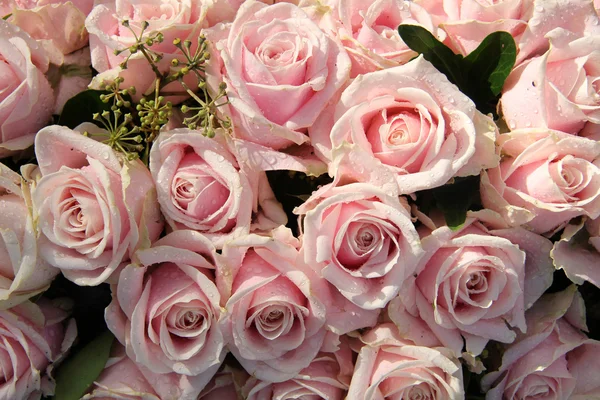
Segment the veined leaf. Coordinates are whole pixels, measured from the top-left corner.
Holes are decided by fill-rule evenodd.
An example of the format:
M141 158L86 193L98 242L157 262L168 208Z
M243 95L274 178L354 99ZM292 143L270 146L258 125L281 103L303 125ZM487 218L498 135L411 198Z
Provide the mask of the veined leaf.
M88 388L100 374L106 364L114 338L111 332L107 330L99 335L75 354L69 358L58 368L56 376L56 388L53 400L78 400L83 396Z

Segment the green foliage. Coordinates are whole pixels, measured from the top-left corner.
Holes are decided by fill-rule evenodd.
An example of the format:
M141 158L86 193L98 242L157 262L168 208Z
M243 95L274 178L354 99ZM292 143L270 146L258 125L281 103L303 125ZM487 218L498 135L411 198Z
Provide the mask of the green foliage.
M102 95L109 95L110 92L89 89L79 93L67 101L64 106L58 122L59 125L67 126L72 129L84 122L92 122L102 127L103 126L94 120L94 114L100 114L106 111L111 111L111 105L104 102L101 98Z
M111 332L107 330L99 335L93 340L71 357L66 360L60 367L57 372L54 400L76 400L81 398L89 387L100 374L106 364L114 338Z
M508 32L498 31L487 36L476 49L466 57L455 53L449 48L434 37L429 31L422 27L414 25L399 25L398 31L404 42L413 50L417 52L430 62L464 93L474 101L478 109L484 113L495 112L498 98L505 81L515 64L517 49L513 38Z

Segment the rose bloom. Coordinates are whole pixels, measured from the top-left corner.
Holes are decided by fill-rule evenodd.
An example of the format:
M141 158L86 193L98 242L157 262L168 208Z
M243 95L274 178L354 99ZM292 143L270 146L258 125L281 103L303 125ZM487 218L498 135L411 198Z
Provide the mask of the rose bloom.
M546 233L562 228L572 218L582 216L593 218L600 216L600 169L591 162L600 155L600 143L595 141L557 131L542 129L519 129L499 137L498 145L505 156L499 167L483 172L481 178L481 197L484 207L500 213L511 226L523 225L537 233Z
M419 238L408 212L403 207L396 197L387 195L376 186L360 183L336 187L329 185L314 193L296 212L303 217L302 249L305 262L318 270L319 274L337 288L343 296L360 307L369 310L384 308L389 301L397 295L403 281L414 273L414 269L423 252L420 243Z
M0 311L0 363L2 367L0 371L0 399L39 399L42 395L51 397L54 393L54 381L49 374L54 367L53 363L63 358L65 353L72 345L77 334L75 320L66 321L68 313L59 307L42 298L37 304L28 301L9 309Z
M444 185L451 177L479 174L481 168L497 165L497 157L494 152L494 140L497 129L492 120L475 109L474 104L427 61L422 56L404 65L359 76L341 93L340 101L325 110L310 131L310 137L317 153L325 160L330 161L329 172L332 176L345 171L351 179L359 181L370 181L360 174L367 168L379 168L377 175L394 174L401 194L407 194Z
M29 211L30 201L29 187L17 174L4 165L0 163L0 283L0 305L4 308L8 308L46 290L55 276L61 271L52 267L38 255L36 233L33 222L33 217Z
M574 283L580 285L587 281L600 288L600 217L593 220L575 220L566 226L561 235L561 239L555 242L551 254L557 269L562 269L570 280Z
M217 371L225 356L223 335L217 322L221 314L220 295L214 282L216 264L214 247L209 240L196 231L180 230L169 234L154 243L152 247L136 252L135 262L124 268L113 291L113 300L107 309L105 315L108 327L126 348L128 356L154 373L161 374L173 372L186 375L195 387L204 387Z
M216 138L208 138L196 132L184 129L161 133L152 147L150 154L150 169L156 184L159 203L169 225L174 229L190 228L207 235L219 249L228 239L248 233L253 221L259 221L258 225L277 226L285 223L287 219L268 183L265 173L247 168L242 159L238 160L222 132L218 130Z
M588 338L581 332L587 330L585 322L585 304L574 285L561 292L544 295L526 314L528 330L527 334L519 336L516 342L505 349L502 359L502 364L499 369L484 376L482 380L482 389L487 392L486 399L491 400L541 398L551 400L583 400L597 398L600 394L600 384L597 378L597 372L600 365L600 342Z
M88 34L85 28L85 19L92 7L94 1L86 0L79 1L39 0L25 3L18 1L10 12L5 13L11 15L8 21L18 26L31 35L31 37L41 42L51 55L53 62L58 65L62 64L62 56L69 54L86 46L88 42Z
M197 400L202 387L189 380L187 376L174 373L162 374L156 374L129 358L126 354L125 347L115 342L103 371L95 380L92 386L82 400L100 399L141 400Z
M93 79L92 86L101 86L102 82L113 80L118 75L124 79L122 87L134 87L138 90L133 97L136 101L149 90L154 88L156 75L141 51L133 54L127 64L127 68L123 70L119 67L126 58L128 51L116 56L113 51L127 49L136 43L135 36L140 36L143 21L149 24L144 33L144 37L161 32L164 39L161 43L157 42L149 47L152 51L161 53L164 57L155 64L162 73L170 71L172 59L177 58L184 62L185 58L173 43L173 39L189 40L193 42L192 53L197 46L199 33L205 13L203 2L196 0L147 0L141 1L118 0L106 2L98 2L88 16L85 25L90 35L89 39L92 58L92 65L100 74ZM181 86L177 81L165 87L167 91L174 90L181 91ZM191 73L185 81L194 88L195 84ZM129 21L129 28L121 24L125 20ZM173 99L184 100L183 95Z
M589 130L597 129L600 121L600 32L594 36L574 37L573 33L558 27L548 35L552 47L547 52L524 63L513 70L506 81L501 99L502 112L511 130L532 127L552 129L574 134Z
M364 344L360 350L346 400L413 399L458 400L464 398L462 370L459 362L447 349L430 344L420 345L416 343L409 337L404 337L395 325L391 323L384 323L362 335L361 339Z
M328 3L332 10L332 16L328 21L332 21L321 25L325 31L332 30L334 35L340 39L352 60L351 78L361 74L404 64L417 55L402 40L397 30L398 26L402 24L419 25L430 31L441 40L446 36L442 30L438 31L429 14L423 7L411 1L399 0L365 0L355 1L335 0Z
M327 35L297 6L287 3L280 3L268 6L257 1L246 1L240 8L233 23L225 31L222 27L204 32L207 38L215 44L207 71L207 81L213 92L217 92L217 87L223 80L227 85L227 94L230 104L227 112L233 118L234 136L276 149L281 149L294 144L301 144L307 141L306 131L314 122L319 114L335 93L349 77L350 61L342 46Z
M229 349L246 370L255 377L266 382L282 382L293 378L310 364L326 341L327 328L339 334L374 324L378 315L364 315L353 307L344 308L325 282L303 262L297 249L299 244L287 228L280 227L267 236L252 234L227 243L223 250L223 267L218 270L218 282L221 293L226 300L226 313L220 321Z
M157 240L163 226L150 173L140 160L124 161L108 146L62 126L53 125L43 129L37 134L35 146L37 159L42 176L32 194L34 208L38 215L38 227L41 234L39 245L42 257L50 264L61 269L66 277L79 285L97 285L108 279L122 263L128 260L141 242Z
M505 31L510 33L514 38L518 48L517 65L532 56L542 53L548 49L549 45L545 35L558 26L569 30L580 36L599 33L598 18L590 1L584 0L575 0L570 2L533 0L418 0L416 1L432 14L435 23L448 34L446 42L455 52L466 55L473 51L483 40L488 35L497 31Z
M18 150L24 149L32 145L34 141L35 133L47 123L50 119L54 102L52 89L45 75L49 66L48 56L42 46L33 39L25 32L4 20L0 20L0 85L1 89L0 94L0 158L8 156Z
M523 229L489 229L478 219L470 216L457 231L444 226L421 229L423 249L426 253L417 266L417 274L405 281L398 298L389 305L391 310L397 307L405 308L412 315L422 318L444 346L452 350L457 354L461 354L464 340L467 352L476 355L480 354L490 339L509 344L517 336L508 326L526 331L524 312L551 284L553 271L552 261L548 256L552 245L547 239ZM396 324L402 324L401 320L395 320Z
M320 352L310 364L295 377L284 382L272 383L262 381L251 377L242 390L245 399L252 400L274 399L289 400L302 398L315 399L320 398L330 400L343 400L350 382L353 371L352 351L345 340L338 350L332 353Z

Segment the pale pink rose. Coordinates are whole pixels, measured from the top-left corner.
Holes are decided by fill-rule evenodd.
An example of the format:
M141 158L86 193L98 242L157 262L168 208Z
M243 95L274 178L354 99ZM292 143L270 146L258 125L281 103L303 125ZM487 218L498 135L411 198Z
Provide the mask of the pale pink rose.
M275 198L264 173L247 167L244 159L237 157L223 132L219 131L215 138L208 138L197 132L186 129L179 129L161 133L152 147L150 155L150 169L156 184L159 203L169 225L174 229L194 229L204 234L212 240L219 249L224 243L234 237L249 233L252 221L265 226L267 219L271 228L286 223L287 219L281 207Z
M377 315L364 317L351 307L347 310L338 305L339 300L331 293L325 281L320 278L302 260L297 241L287 228L278 228L269 236L249 235L227 243L223 251L223 267L217 271L220 291L226 300L225 306L226 312L221 321L228 347L245 369L258 379L269 382L282 382L294 377L311 363L325 342L327 328L340 334L375 323Z
M189 230L180 230L169 234L154 243L152 247L136 252L133 263L124 268L113 291L113 300L106 310L105 317L109 328L126 348L128 357L156 374L174 373L188 376L195 386L205 386L216 372L224 359L226 351L222 333L217 322L221 314L220 295L214 281L216 264L214 247L208 239L197 232Z
M0 354L0 364L3 368L0 372L0 399L38 399L42 396L53 396L55 385L50 373L54 367L53 363L61 360L74 342L77 332L75 320L66 321L69 314L58 306L42 299L36 304L29 301L9 309L0 311L0 340L3 344Z
M0 307L5 309L22 302L33 296L46 290L55 276L61 271L51 266L38 255L36 232L34 226L34 217L27 207L31 206L29 188L26 182L17 174L4 165L0 163Z
M289 3L280 3L268 6L256 1L246 1L240 8L233 23L227 27L220 26L205 32L207 38L215 43L207 73L207 81L213 92L217 92L217 87L223 80L227 85L227 94L230 104L225 112L231 115L234 125L234 136L273 148L280 149L308 141L306 131L314 122L319 114L335 93L349 79L350 61L342 46L323 32L308 16L303 10Z
M445 33L437 28L428 12L421 6L412 1L398 0L350 0L335 0L329 3L333 14L330 18L335 21L332 28L334 35L340 39L347 51L352 61L351 77L369 72L392 67L406 63L417 55L401 39L397 29L400 24L419 25L430 31L442 41L445 37Z
M550 286L553 271L552 262L548 256L552 245L547 239L523 229L509 229L491 230L478 220L470 216L460 228L453 230L446 226L440 226L433 230L425 227L421 228L422 243L425 254L416 267L418 273L408 278L400 290L400 296L390 304L390 311L397 307L404 308L414 316L422 318L443 345L458 354L462 354L464 342L468 353L479 356L490 339L505 343L513 342L516 335L511 328L517 328L522 331L526 330L524 311ZM532 281L526 286L526 280Z
M600 365L600 342L589 339L581 332L587 330L585 322L585 304L574 285L562 292L545 295L526 314L528 330L527 334L519 335L517 341L505 349L502 359L502 364L498 370L490 373L482 379L482 388L487 392L486 399L491 400L541 398L551 400L586 400L600 397L600 384L597 378L597 372Z
M593 220L576 220L566 226L559 240L555 242L551 253L556 269L562 269L570 280L575 283L580 285L587 281L600 288L600 217Z
M592 218L600 217L600 168L591 162L600 155L600 142L547 129L521 129L499 136L498 144L504 156L500 166L483 172L481 178L481 198L484 207L499 212L512 227L522 225L538 233L546 233L562 228L571 219L578 216L586 216Z
M340 102L324 111L309 133L316 152L329 162L329 172L332 176L345 171L353 180L363 181L371 179L361 175L366 168L378 168L382 171L376 174L390 173L394 175L401 194L406 194L443 185L454 176L477 175L481 169L497 165L494 144L497 128L491 119L476 110L473 102L463 94L426 60L422 56L404 65L359 76L341 94Z
M121 71L120 64L125 61L128 51L115 55L113 51L127 49L136 43L135 36L139 37L144 20L150 24L144 32L144 37L161 32L164 38L162 43L155 42L150 49L163 55L162 59L155 64L161 73L170 72L172 58L177 58L184 62L185 58L173 43L173 39L189 40L193 42L192 52L197 46L199 33L203 23L205 11L203 0L145 0L141 1L125 0L118 0L105 2L99 1L87 17L85 25L90 35L89 39L93 66L100 74L93 79L92 86L97 87L103 82L113 80L117 75L124 79L122 87L134 86L137 90L134 99L138 99L149 90L153 89L157 77L150 64L141 52L132 55L127 64L127 69ZM181 85L176 81L165 87L166 91L173 90L181 91ZM190 74L187 83L194 86L192 74ZM130 29L122 25L123 20L129 21ZM180 101L186 98L178 95Z
M298 375L287 381L276 383L265 382L252 377L243 388L244 398L250 400L277 399L287 400L298 399L311 399L344 400L352 375L354 365L352 358L353 354L346 340L335 353L320 352L307 367L300 371Z
M384 323L362 335L361 339L364 344L360 350L346 400L420 399L436 399L455 400L464 399L462 370L458 359L447 349L433 345L420 345L416 343L410 337L404 337L395 325L391 323Z
M18 26L42 44L51 53L58 52L59 61L61 56L69 54L86 46L88 42L88 34L85 28L85 24L86 14L70 1L37 1L34 7L18 8L12 11L11 16L8 21Z
M67 278L80 285L97 285L107 280L121 264L129 259L140 245L157 239L163 226L151 174L140 160L128 161L121 157L108 146L62 126L54 125L41 130L36 137L35 150L42 177L33 192L33 206L38 215L38 228L41 234L39 245L42 257L53 266L60 268Z
M0 158L4 157L17 150L25 149L33 144L36 132L50 121L53 105L53 91L45 75L49 65L49 59L44 49L25 32L4 20L0 20L0 89L0 143Z
M600 34L578 37L560 27L548 34L552 48L542 55L531 59L514 69L506 81L501 99L502 112L511 130L531 127L553 129L573 134L577 134L589 124L598 127L600 119Z
M197 400L242 400L243 398L241 393L243 385L249 380L249 375L244 370L233 368L226 364L223 369L218 372L200 394Z
M599 32L600 27L597 26L598 18L594 11L591 0L575 0L567 2L555 0L419 0L417 2L433 15L434 20L448 35L446 42L455 52L466 55L476 49L486 36L497 31L507 31L514 37L518 49L517 65L528 58L547 51L550 45L544 35L559 26L581 36L586 34Z
M11 13L16 10L32 9L38 7L55 4L64 4L68 2L72 3L76 7L85 15L89 14L93 6L94 0L4 0L0 5L0 13L3 16Z
M125 348L118 343L114 343L110 356L100 376L95 379L94 383L82 400L99 399L142 400L197 400L199 394L203 387L186 376L174 373L162 374L156 374L129 358L126 354Z
M423 253L418 236L408 211L404 209L397 197L389 196L376 186L362 183L357 183L337 187L329 185L312 194L310 198L295 211L303 218L302 250L305 262L315 268L321 276L337 288L343 296L360 307L369 310L384 308L390 300L396 296L403 282L415 272L415 267Z

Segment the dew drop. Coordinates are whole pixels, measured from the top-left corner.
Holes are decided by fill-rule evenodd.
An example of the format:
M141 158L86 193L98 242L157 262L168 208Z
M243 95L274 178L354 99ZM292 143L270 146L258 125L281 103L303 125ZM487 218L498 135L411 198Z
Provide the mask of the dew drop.
M509 123L510 130L511 129L515 129L516 127L516 122L514 120L510 120Z

